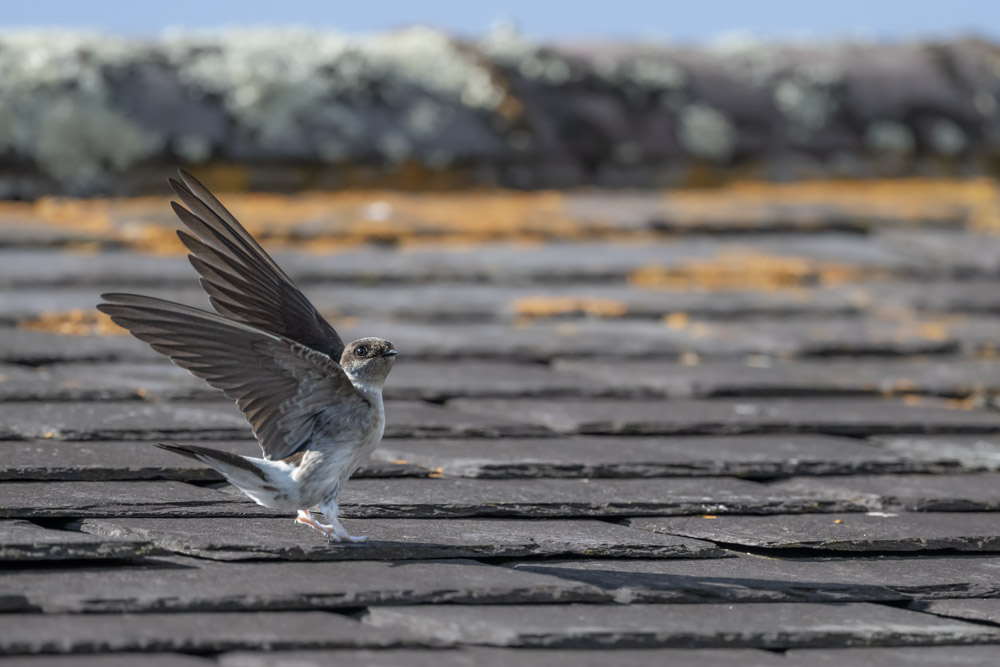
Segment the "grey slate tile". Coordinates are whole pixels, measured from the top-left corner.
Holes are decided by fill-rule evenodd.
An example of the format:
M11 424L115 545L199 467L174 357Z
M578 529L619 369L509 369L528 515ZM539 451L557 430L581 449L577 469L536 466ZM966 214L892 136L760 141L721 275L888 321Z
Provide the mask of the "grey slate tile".
M135 536L128 537L96 536L65 530L45 528L23 520L0 520L0 561L29 561L33 562L67 560L112 559L126 559L142 557L159 551L149 541Z
M94 403L26 402L0 403L0 439L53 438L75 440L110 439L220 439L253 437L249 426L234 404L226 401L200 402L146 403L138 401L107 401ZM430 403L395 401L386 404L387 421L386 436L432 437L481 436L489 437L542 435L547 432L546 428L502 417L452 411Z
M751 603L736 605L631 605L621 606L593 605L465 607L456 605L381 607L371 609L363 622L378 627L402 628L447 641L478 645L538 647L624 647L655 646L689 648L755 647L777 649L801 647L929 645L952 644L1000 643L1000 630L867 603L846 604L780 603L761 605Z
M843 498L867 498L878 497L879 508L888 512L909 511L929 512L934 511L952 512L989 511L1000 509L1000 473L975 473L963 475L911 475L849 476L822 479L796 478L773 483L775 490L793 491L811 490L818 493L830 493Z
M514 665L533 667L646 667L652 665L696 665L700 667L780 667L786 664L783 657L774 653L750 649L617 649L612 652L583 649L511 649L484 647L466 647L449 650L414 650L398 649L390 651L351 650L333 651L306 651L263 653L233 652L218 657L222 667L326 667L330 665L363 665L367 667L507 667Z
M972 470L984 470L995 471L1000 470L1000 437L988 434L978 436L968 435L912 436L875 436L869 439L871 443L893 453L914 458L930 456L944 456L959 461L965 467Z
M932 433L944 431L970 433L995 432L1000 426L1000 414L983 410L970 411L956 410L934 404L908 405L899 400L845 399L746 399L690 400L576 400L454 399L446 405L455 410L489 416L509 416L563 433L664 435L781 432L823 433L847 435L868 435L882 433Z
M69 481L125 481L162 479L199 482L224 481L222 476L201 462L180 456L155 447L155 442L126 440L94 441L28 440L28 441L0 441L0 481L33 481L46 480ZM414 465L395 463L391 461L369 461L361 466L354 476L367 477L426 476L430 470ZM261 457L261 449L255 440L214 441L193 443L247 456ZM184 444L184 440L171 440Z
M711 362L691 366L669 361L588 361L560 360L555 363L558 370L586 376L621 390L642 390L672 397L700 397L777 395L923 393L951 396L959 396L1000 388L1000 360L947 357L940 359L900 360L867 360L863 363L848 359L783 361L756 358L753 362Z
M40 568L9 572L0 578L0 600L17 610L13 603L44 613L86 613L268 611L356 608L376 604L420 604L439 602L498 604L528 603L603 602L609 597L593 586L558 578L465 560L429 561L375 561L268 563L218 563L176 557L155 566L49 570Z
M187 655L179 653L126 653L117 654L17 656L3 658L3 667L133 667L138 664L148 667L210 667L217 664L213 659Z
M806 649L787 651L784 656L786 667L940 667L946 665L950 667L994 667L997 659L997 647L992 645L984 646L949 646L943 647L893 648Z
M945 617L954 618L996 625L1000 625L1000 599L993 598L991 599L948 599L924 601L916 601L910 604L910 608L916 610L925 612Z
M789 494L770 485L729 478L617 479L479 480L456 478L439 479L379 479L355 480L347 484L341 497L343 514L357 517L457 517L480 516L561 517L713 514L753 514L864 511L870 499L862 497L844 498L834 492L824 495L802 487Z
M895 602L922 599L996 597L1000 591L1000 557L971 555L903 557L876 556L856 558L782 558L775 555L741 555L736 558L704 560L607 560L597 559L512 563L515 569L553 575L597 586L612 594L618 603L651 602L687 603L804 602L844 602L877 601Z
M879 513L840 516L807 514L760 516L721 516L711 519L696 517L644 517L627 520L629 526L662 533L690 537L720 543L770 549L813 549L843 552L889 552L946 550L984 552L1000 552L1000 513L982 512L954 513Z
M444 475L481 478L540 477L615 477L732 476L746 478L770 478L795 475L873 474L899 472L946 472L961 467L957 459L928 452L917 457L906 452L890 453L854 439L821 435L776 435L647 437L639 436L575 436L560 438L528 438L479 440L391 439L383 441L372 457L387 463L403 461L427 470L439 469Z
M596 520L557 520L535 521L484 519L415 519L347 520L345 525L352 534L366 534L370 540L363 545L330 543L321 535L293 522L291 518L261 518L137 519L86 519L80 528L86 533L114 538L147 540L166 550L214 560L404 560L442 558L587 556L592 557L719 557L727 554L708 542L651 533Z
M213 489L172 481L99 482L0 482L0 517L11 518L107 516L221 516L238 514L242 512L272 512L264 508Z
M99 614L80 614L12 615L4 619L4 631L0 636L0 654L77 654L134 651L181 651L199 653L248 649L269 650L279 649L398 646L416 642L406 631L399 632L388 629L374 629L346 616L320 611L307 612Z

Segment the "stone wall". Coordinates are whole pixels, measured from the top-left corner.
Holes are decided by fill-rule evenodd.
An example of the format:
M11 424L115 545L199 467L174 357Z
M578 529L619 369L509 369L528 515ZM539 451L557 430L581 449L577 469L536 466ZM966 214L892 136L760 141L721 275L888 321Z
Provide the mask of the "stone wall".
M17 31L0 34L0 197L31 198L48 194L130 194L162 191L162 177L180 165L191 166L222 187L284 190L369 185L427 188L495 185L531 188L585 185L653 187L712 183L734 178L779 179L993 173L1000 148L1000 48L978 40L884 44L861 42L779 44L732 40L698 48L649 43L536 44L505 28L468 43L424 28L360 37L325 31L274 28L169 33L149 42L93 33Z

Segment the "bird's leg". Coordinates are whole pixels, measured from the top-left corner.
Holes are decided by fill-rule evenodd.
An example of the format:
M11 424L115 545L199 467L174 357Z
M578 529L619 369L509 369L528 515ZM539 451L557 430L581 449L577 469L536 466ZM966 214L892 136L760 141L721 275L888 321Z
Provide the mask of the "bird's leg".
M317 530L328 536L334 532L334 527L317 521L311 514L309 510L303 510L299 509L297 518L294 522L298 524L301 523Z
M330 523L331 532L328 535L330 541L341 542L362 543L368 540L368 536L353 536L349 534L345 527L343 527L338 518L339 512L339 504L332 498L326 498L319 509Z

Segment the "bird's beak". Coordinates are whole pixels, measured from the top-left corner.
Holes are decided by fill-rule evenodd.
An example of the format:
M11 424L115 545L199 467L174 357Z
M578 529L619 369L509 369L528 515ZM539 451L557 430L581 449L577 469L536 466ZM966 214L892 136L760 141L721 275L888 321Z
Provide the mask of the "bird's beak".
M390 357L395 356L398 354L397 350L393 349L391 349L384 352L382 356L386 357Z

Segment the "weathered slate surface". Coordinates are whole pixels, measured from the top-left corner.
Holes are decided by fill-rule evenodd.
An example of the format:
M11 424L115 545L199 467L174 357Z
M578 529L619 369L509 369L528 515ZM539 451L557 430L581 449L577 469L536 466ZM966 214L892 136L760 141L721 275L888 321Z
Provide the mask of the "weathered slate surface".
M923 512L940 511L948 512L963 511L992 511L1000 508L1000 473L978 473L965 475L937 475L927 476L917 475L849 476L819 480L808 480L798 478L777 482L772 486L777 490L794 492L809 489L822 493L826 492L844 498L856 499L878 497L880 506L885 511L919 511Z
M223 477L205 464L157 448L154 441L145 440L75 441L48 440L0 441L0 480L34 481L41 480L74 481L124 481L161 479L194 482L222 482ZM362 465L355 476L366 477L425 476L434 470L417 465L374 460ZM213 440L208 443L200 442L193 443L246 456L261 457L261 449L255 440ZM948 465L948 460L930 465ZM905 470L922 471L921 466ZM183 438L170 441L184 443Z
M708 540L713 542L771 549L811 549L853 552L889 552L950 550L961 551L1000 552L1000 514L987 512L951 513L906 513L898 514L879 512L870 514L854 514L837 517L830 515L790 515L699 518L692 517L634 518L626 522L633 527L668 534Z
M104 482L4 482L0 483L0 517L67 517L104 516L209 516L274 513L256 505L244 497L240 498L212 489L174 481Z
M730 476L746 478L769 478L800 475L872 474L898 472L944 472L960 467L958 459L928 451L914 456L908 452L888 453L854 439L820 435L747 435L743 436L650 437L634 436L585 436L476 440L392 439L383 442L372 458L388 463L404 461L423 469L439 470L446 476L493 478Z
M117 559L139 558L159 552L149 541L135 536L126 537L105 535L101 536L89 535L73 531L49 529L23 520L2 520L0 524L0 561L28 561L32 562L64 560Z
M293 522L292 518L268 519L205 518L191 519L114 519L86 519L81 526L83 532L103 537L146 540L165 550L215 560L400 560L442 558L512 558L566 556L611 557L676 557L689 558L726 556L726 552L707 542L647 532L596 520L548 520L544 522L513 520L411 519L349 520L344 524L352 534L366 534L370 540L363 545L330 543L321 535Z
M987 359L952 358L896 361L871 360L861 364L854 361L809 361L787 362L758 360L753 365L736 362L718 362L687 366L675 362L623 361L606 362L559 360L555 368L578 375L583 374L604 385L611 385L621 390L638 388L664 395L678 397L701 397L773 395L900 394L923 393L950 396L959 396L1000 388L1000 361Z
M458 411L490 416L511 415L522 421L564 433L645 435L724 434L774 432L799 432L853 435L868 435L882 433L993 432L1000 428L1000 415L984 410L949 410L944 404L908 405L898 400L826 399L760 399L748 398L705 401L679 400L577 400L457 399L447 402L449 407Z
M146 403L138 401L109 401L100 403L22 402L0 403L0 438L13 439L52 438L76 440L109 439L221 439L253 437L250 428L233 403L219 401L191 403ZM453 436L524 436L545 434L546 428L500 416L487 416L469 412L463 413L422 402L396 401L386 404L386 413L392 415L386 430L386 436L432 437Z
M77 667L130 667L139 663L153 667L210 667L216 663L211 659L176 653L133 653L125 652L116 654L89 654L13 656L4 658L4 666L25 667Z
M956 667L989 667L995 664L997 646L962 646L903 648L879 648L817 649L792 650L784 653L785 665L789 667L934 667L948 665Z
M364 665L368 667L506 667L515 664L531 667L606 667L611 659L616 667L646 667L652 664L675 665L696 664L700 667L779 667L787 664L782 657L766 651L747 649L617 649L612 653L583 649L511 649L470 646L445 650L419 650L397 649L390 651L357 650L276 652L267 654L239 652L228 653L219 657L219 663L224 667L323 667L335 664Z
M705 514L710 513L765 514L807 512L856 512L871 508L878 500L877 495L851 494L835 488L825 493L814 493L808 489L778 487L733 478L622 479L484 480L462 479L360 479L349 482L341 496L342 515L361 518L431 518L480 516L549 518L566 517ZM217 490L173 481L93 482L0 482L0 516L12 518L43 517L264 517L283 516L280 512L257 505L231 486Z
M171 651L201 653L246 649L277 650L291 648L390 647L414 643L414 639L405 631L372 628L348 617L333 613L314 611L310 612L275 613L107 614L63 615L11 615L5 618L4 631L0 637L0 655L72 653L77 654L134 651Z
M467 560L389 562L385 561L270 563L217 563L188 559L174 559L139 567L46 570L41 568L17 571L0 578L0 600L7 609L40 611L46 613L93 613L310 610L360 607L375 604L416 604L446 602L497 604L522 603L603 602L609 597L597 588L557 577L533 574Z
M958 434L937 436L876 436L870 439L872 443L886 450L908 457L922 457L928 454L949 457L961 462L963 466L973 469L997 471L1000 467L1000 438L994 435L986 434L978 436L965 436Z
M737 558L695 560L642 560L614 561L597 559L514 563L513 568L590 584L606 591L619 603L652 602L662 603L832 602L884 601L889 602L934 599L996 597L1000 591L1000 560L995 556L946 556L839 558L783 558L776 553L761 556L741 555Z
M506 606L474 609L451 605L439 605L429 609L414 607L381 607L371 610L363 621L376 627L402 628L447 641L482 645L544 647L647 647L663 646L686 647L755 647L772 648L849 646L861 642L867 645L1000 643L1000 629L941 619L924 614L863 603L849 604L776 603L763 606L748 603L739 605L644 605L612 606L572 605Z

